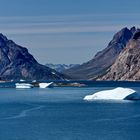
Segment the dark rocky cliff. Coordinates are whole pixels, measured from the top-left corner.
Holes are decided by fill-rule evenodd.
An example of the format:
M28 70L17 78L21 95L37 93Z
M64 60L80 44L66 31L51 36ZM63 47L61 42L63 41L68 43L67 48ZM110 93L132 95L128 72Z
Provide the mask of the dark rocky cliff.
M64 70L64 74L70 75L71 76L75 78L82 79L95 79L99 76L105 73L108 68L110 68L115 61L117 57L124 48L125 47L127 43L133 35L133 34L135 31L136 30L135 27L133 27L129 30L128 28L124 28L115 34L113 38L105 49L97 53L94 58L86 63L83 64L77 67L69 69L65 71Z
M134 34L131 40L127 43L126 48L122 51L109 71L106 75L101 78L101 80L128 80L132 81L136 80L140 80L140 30L138 29Z
M12 80L10 79L17 80L21 79L30 80L34 80L32 79L40 80L57 79L61 79L65 78L65 76L45 66L38 63L34 58L28 51L27 49L18 45L11 40L8 40L4 35L0 34L0 78L4 80Z

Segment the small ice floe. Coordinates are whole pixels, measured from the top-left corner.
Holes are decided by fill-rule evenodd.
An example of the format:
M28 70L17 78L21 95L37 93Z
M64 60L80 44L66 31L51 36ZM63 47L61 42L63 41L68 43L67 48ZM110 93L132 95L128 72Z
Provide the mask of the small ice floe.
M20 82L24 82L25 80L24 79L20 79Z
M16 88L21 88L19 89L24 88L33 88L33 85L28 83L17 83L15 84Z
M136 93L136 91L130 88L125 88L120 87L110 90L105 90L97 92L91 95L88 95L84 97L84 100L90 101L95 100L140 100L140 94Z
M49 82L51 83L39 83L39 87L42 88L48 88L53 87L53 82Z
M34 80L32 82L34 83L38 81Z

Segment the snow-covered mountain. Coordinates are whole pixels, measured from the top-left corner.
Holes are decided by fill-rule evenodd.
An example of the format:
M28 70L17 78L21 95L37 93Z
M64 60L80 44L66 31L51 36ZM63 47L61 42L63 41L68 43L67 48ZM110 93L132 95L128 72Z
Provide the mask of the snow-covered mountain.
M50 63L45 65L48 67L54 69L59 72L62 72L67 69L79 66L79 64L68 64L70 65L62 64L54 64Z

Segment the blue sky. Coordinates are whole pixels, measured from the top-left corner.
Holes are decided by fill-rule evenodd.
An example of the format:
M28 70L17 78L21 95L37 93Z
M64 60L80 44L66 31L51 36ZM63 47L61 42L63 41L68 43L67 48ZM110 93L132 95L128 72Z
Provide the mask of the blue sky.
M0 32L6 35L9 39L13 39L17 43L23 46L28 48L30 53L42 64L49 63L63 63L67 64L72 63L82 63L92 59L95 54L99 51L106 47L109 42L117 31L124 27L129 27L134 26L140 27L140 7L139 9L140 1L138 0L129 1L127 0L77 0L11 0L0 0Z

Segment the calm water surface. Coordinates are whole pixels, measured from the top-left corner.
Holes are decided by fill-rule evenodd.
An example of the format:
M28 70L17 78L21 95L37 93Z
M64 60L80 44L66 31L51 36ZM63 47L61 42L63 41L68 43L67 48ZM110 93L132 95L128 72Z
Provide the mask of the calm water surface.
M86 88L70 88L65 88L41 89L38 88L28 89L21 90L17 89L0 88L0 140L138 140L140 136L140 101L118 101L120 102L112 101L103 101L89 102L83 101L83 96L102 90L107 89L111 89L111 87L104 87L92 88L94 87ZM140 93L140 87L131 87L135 90Z

